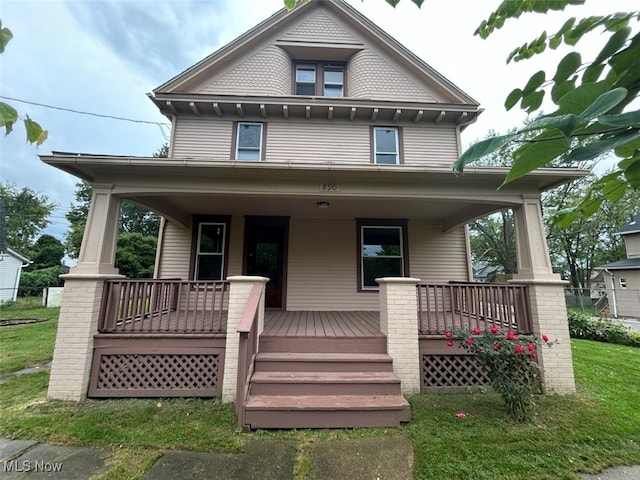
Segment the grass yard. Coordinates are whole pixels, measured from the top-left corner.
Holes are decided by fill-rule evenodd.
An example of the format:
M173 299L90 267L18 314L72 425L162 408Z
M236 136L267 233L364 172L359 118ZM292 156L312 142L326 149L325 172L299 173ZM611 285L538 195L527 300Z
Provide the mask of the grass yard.
M51 358L55 321L0 328L0 373L9 380L0 386L0 436L38 440L60 444L109 445L115 449L111 459L116 468L100 479L140 478L164 449L228 452L239 452L246 440L263 438L299 441L297 479L310 478L309 445L333 439L402 435L413 440L415 455L415 477L419 479L576 479L575 471L595 471L611 465L640 463L640 349L581 340L572 341L578 394L566 397L541 397L535 422L523 425L514 423L505 415L500 398L493 394L419 395L412 397L412 423L398 429L270 431L245 432L237 428L233 407L210 400L189 399L153 400L90 400L80 404L46 400L48 373L42 372L16 377L8 372ZM465 418L456 417L457 412L465 412Z

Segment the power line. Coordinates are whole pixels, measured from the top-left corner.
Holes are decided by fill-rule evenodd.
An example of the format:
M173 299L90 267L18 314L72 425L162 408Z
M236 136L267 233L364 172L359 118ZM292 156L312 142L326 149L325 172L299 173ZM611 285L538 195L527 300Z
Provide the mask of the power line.
M169 139L165 131L164 132L164 127L170 127L170 124L162 122L158 122L134 119L110 115L84 111L50 105L1 95L0 98L7 100L18 102L22 103L56 110L85 115L122 121L126 121L136 123L154 125L159 127L164 138Z

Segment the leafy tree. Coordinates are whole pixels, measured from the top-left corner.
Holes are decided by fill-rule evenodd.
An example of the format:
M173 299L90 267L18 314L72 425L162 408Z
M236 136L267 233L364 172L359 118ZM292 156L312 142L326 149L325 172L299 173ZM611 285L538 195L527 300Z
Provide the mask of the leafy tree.
M34 248L35 254L32 258L33 263L30 268L30 270L37 270L61 265L65 250L64 245L56 238L47 234L43 234L35 243Z
M477 220L469 224L471 251L474 264L483 261L492 266L501 266L503 274L513 274L517 272L517 264L515 230L513 211L506 209L494 214Z
M38 123L30 119L28 114L24 120L27 141L38 146L44 142L47 138L48 132L41 127ZM19 118L17 110L8 103L0 102L0 128L4 127L7 135L12 132L14 125ZM10 40L14 37L10 29L2 26L2 22L0 19L0 54L2 54Z
M51 223L48 218L56 206L46 195L39 194L26 186L19 190L14 184L0 184L0 196L4 197L6 216L6 230L7 244L30 258L35 254L34 243L40 232Z
M554 269L560 272L570 283L570 287L588 289L591 285L591 277L595 266L624 258L624 246L620 236L615 234L629 219L640 204L640 191L634 190L627 191L624 196L614 203L606 201L590 217L578 216L567 226L559 226L555 218L569 205L582 196L591 184L600 181L596 176L590 176L569 185L565 185L545 194L543 198L544 217L547 230L547 240Z
M632 36L631 21L640 19L640 10L585 18L580 20L569 17L559 31L549 34L544 30L538 38L516 49L509 55L507 62L527 59L543 52L548 48L556 49L563 44L573 47L589 32L602 30L603 47L591 60L584 61L580 53L574 50L566 54L558 64L552 77L543 71L536 72L523 87L514 89L506 98L505 107L510 109L520 102L520 107L529 113L539 110L547 93L557 108L553 113L541 116L525 127L505 135L495 136L472 145L454 165L454 170L462 172L466 164L473 162L509 144L518 145L514 152L514 162L503 183L508 183L538 168L556 161L566 162L589 160L612 151L620 159L614 171L594 181L576 206L563 210L557 217L560 225L567 226L580 215L587 216L593 215L605 200L616 202L623 197L627 189L640 189L640 110L625 111L640 92L640 71L637 67L640 56L640 32ZM546 13L550 10L563 10L567 5L583 4L585 0L563 0L545 1L510 0L502 2L496 11L480 24L475 34L485 38L504 25L505 21L529 12ZM533 138L522 138L533 133Z
M151 236L146 236L139 233L131 232L121 232L118 237L115 265L121 274L131 278L151 278L154 272L154 268L157 237Z

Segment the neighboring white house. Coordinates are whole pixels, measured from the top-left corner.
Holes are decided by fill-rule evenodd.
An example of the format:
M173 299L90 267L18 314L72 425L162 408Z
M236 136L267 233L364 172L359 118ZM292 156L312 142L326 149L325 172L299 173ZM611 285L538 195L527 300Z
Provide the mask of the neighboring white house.
M16 300L17 294L22 268L28 266L31 260L8 247L6 252L0 253L0 304L7 302Z

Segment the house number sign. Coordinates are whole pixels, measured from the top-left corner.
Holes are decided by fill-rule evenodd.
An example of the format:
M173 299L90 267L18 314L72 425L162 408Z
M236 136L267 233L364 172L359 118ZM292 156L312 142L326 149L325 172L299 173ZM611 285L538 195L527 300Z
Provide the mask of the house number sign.
M320 191L325 192L332 192L340 190L338 184L334 183L322 183L320 186Z

